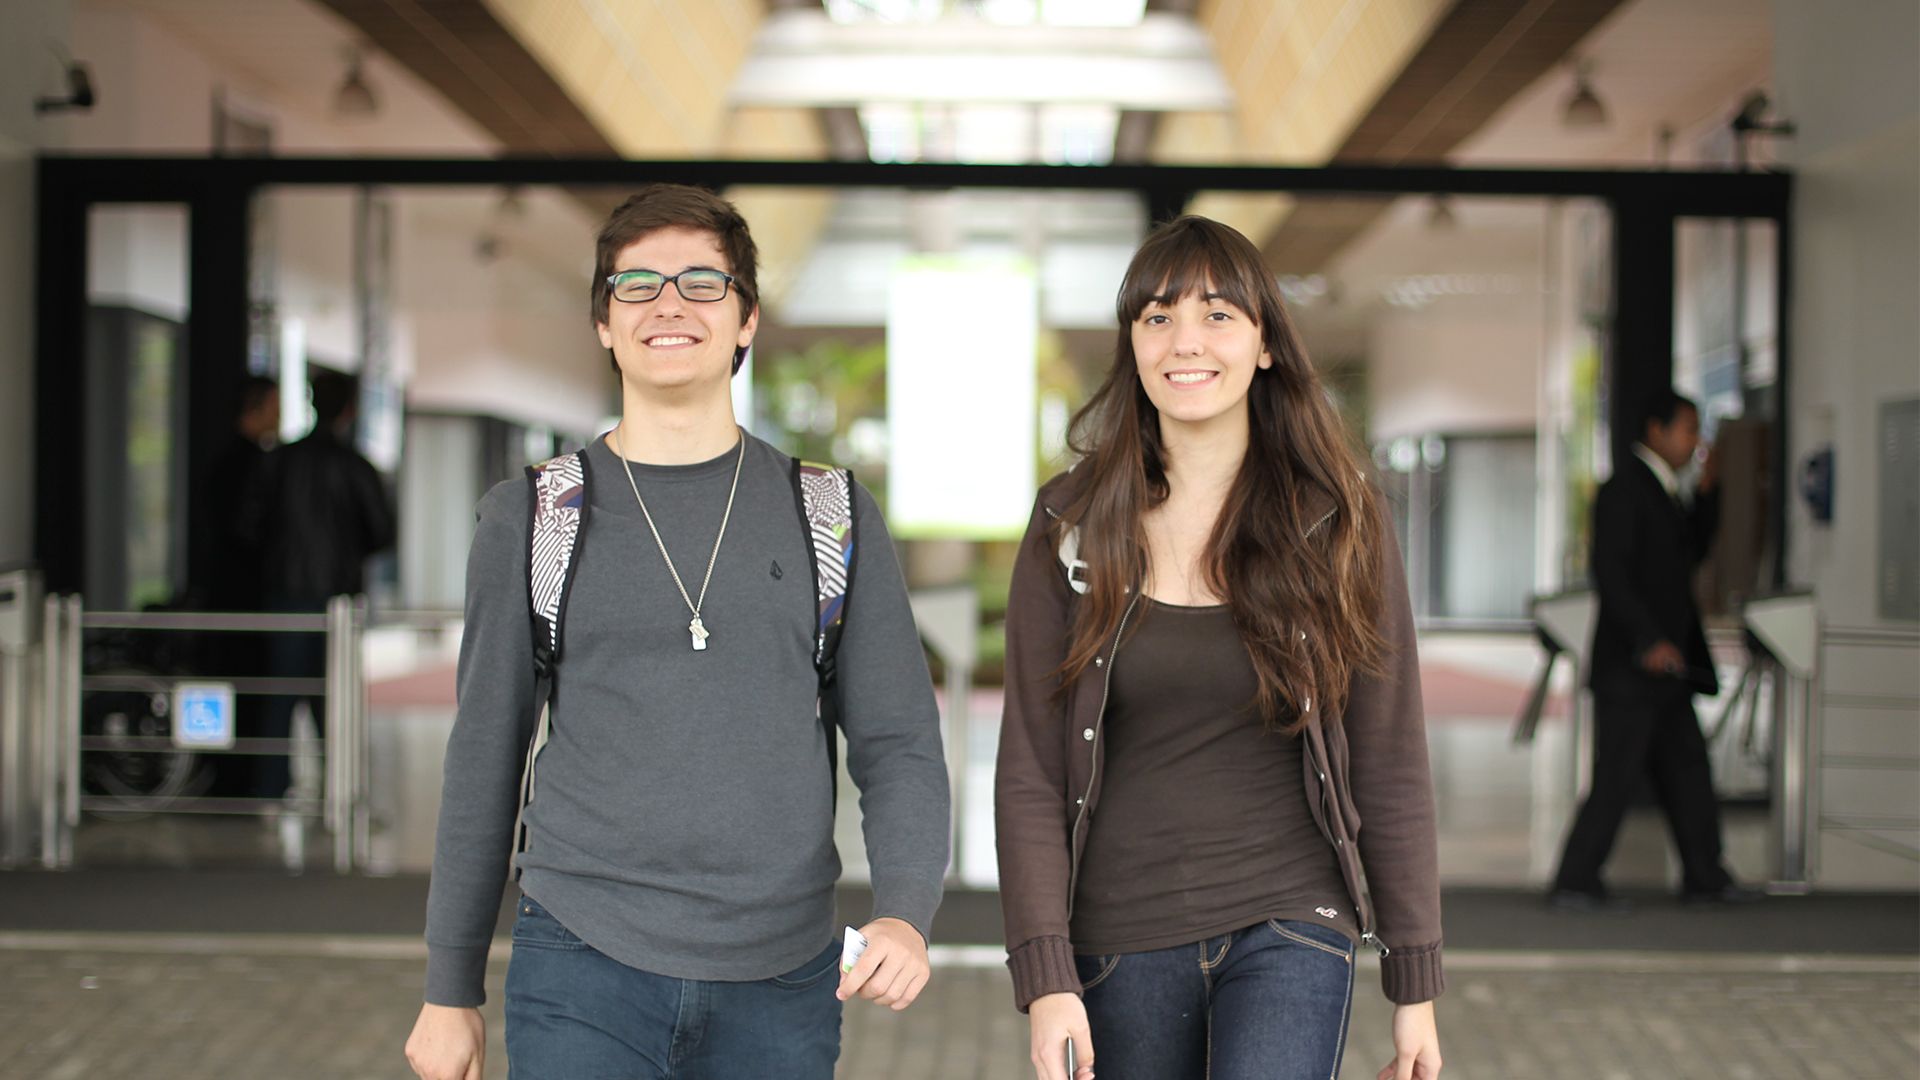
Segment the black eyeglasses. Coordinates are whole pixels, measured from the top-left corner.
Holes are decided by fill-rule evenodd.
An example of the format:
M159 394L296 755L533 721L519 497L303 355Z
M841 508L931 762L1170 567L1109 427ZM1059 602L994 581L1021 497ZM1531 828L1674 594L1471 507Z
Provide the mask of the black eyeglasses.
M647 270L627 271L611 275L606 279L612 289L613 298L630 304L650 301L658 297L667 284L672 283L682 298L691 302L708 303L720 301L726 297L734 278L725 272L708 269L687 269L671 277Z

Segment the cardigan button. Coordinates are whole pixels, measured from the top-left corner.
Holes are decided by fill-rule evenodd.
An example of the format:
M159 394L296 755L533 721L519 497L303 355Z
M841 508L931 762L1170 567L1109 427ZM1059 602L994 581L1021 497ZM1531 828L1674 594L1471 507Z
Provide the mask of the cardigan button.
M1083 730L1083 739L1087 741L1091 741L1094 739L1095 733L1094 729L1090 727Z
M1099 657L1097 656L1094 661L1096 667L1104 667L1104 657Z
M1076 798L1076 805L1084 805L1085 801L1084 797Z

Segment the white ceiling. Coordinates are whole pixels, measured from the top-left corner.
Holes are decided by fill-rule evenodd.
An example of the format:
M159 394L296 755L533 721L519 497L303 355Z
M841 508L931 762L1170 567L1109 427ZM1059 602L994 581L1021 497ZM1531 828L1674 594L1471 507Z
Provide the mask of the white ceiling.
M267 112L274 123L276 153L321 152L492 155L498 143L408 71L377 52L368 56L364 76L378 97L379 111L372 119L342 122L332 115L332 101L347 72L341 50L356 39L351 26L310 0L77 0L75 23L110 28L133 14L201 56L239 104Z
M1659 128L1666 124L1675 130L1671 165L1712 162L1724 153L1724 126L1748 91L1771 85L1772 13L1770 0L1634 0L1622 6L1573 51L1576 59L1592 63L1591 85L1609 113L1609 124L1595 131L1571 131L1562 122L1566 100L1574 93L1574 71L1566 64L1542 76L1450 157L1455 163L1475 165L1605 163L1642 166L1655 162Z

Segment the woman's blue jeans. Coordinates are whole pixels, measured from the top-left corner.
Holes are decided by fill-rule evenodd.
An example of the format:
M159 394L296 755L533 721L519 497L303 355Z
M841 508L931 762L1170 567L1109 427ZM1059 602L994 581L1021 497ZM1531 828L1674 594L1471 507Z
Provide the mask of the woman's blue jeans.
M1095 1055L1094 1070L1100 1080L1331 1080L1339 1073L1353 989L1353 946L1338 930L1305 922L1271 920L1196 943L1140 953L1076 957Z
M505 1039L511 1080L765 1080L771 1076L796 1080L832 1080L840 1046L841 1002L837 999L839 944L833 941L816 957L787 974L752 982L712 982L656 976L619 963L582 942L535 901L522 896L513 933L513 949L506 982Z

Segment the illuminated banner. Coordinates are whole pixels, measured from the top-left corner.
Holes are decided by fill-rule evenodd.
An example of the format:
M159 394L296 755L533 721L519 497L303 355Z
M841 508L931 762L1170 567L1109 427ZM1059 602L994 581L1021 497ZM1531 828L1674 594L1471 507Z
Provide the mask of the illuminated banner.
M1025 529L1034 496L1036 461L1036 345L1038 330L1038 286L1033 267L1023 259L956 256L913 256L898 263L891 280L887 323L888 479L889 524L897 536L911 538L1018 539Z

